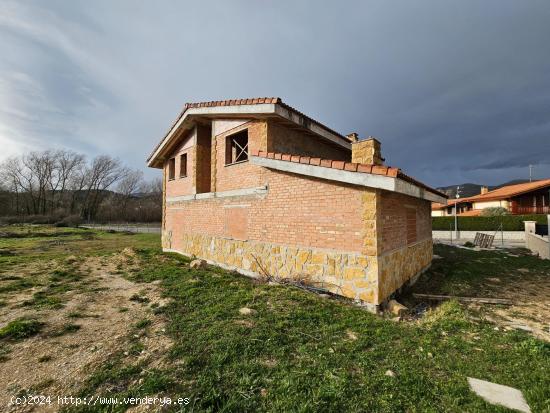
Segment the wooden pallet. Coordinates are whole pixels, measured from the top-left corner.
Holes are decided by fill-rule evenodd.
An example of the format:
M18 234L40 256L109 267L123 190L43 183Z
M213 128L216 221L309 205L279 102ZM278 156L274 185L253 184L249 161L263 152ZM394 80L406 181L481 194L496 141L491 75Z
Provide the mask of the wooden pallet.
M481 248L489 248L492 246L494 239L494 235L490 235L477 232L474 241L474 245L478 246Z

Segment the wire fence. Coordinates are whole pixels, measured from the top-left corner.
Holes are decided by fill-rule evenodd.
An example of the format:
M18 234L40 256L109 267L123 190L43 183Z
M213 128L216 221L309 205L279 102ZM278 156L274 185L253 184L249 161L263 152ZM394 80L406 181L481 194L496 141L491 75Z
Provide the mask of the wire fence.
M80 227L107 231L125 232L144 233L161 233L161 223L118 223L89 223L81 224Z

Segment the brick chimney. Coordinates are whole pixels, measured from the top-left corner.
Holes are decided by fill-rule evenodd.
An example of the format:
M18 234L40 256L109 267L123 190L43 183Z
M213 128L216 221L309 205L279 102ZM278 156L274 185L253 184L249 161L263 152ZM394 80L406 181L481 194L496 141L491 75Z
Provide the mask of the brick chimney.
M488 193L489 191L488 187L486 186L481 186L481 193L482 195Z
M381 144L375 137L370 136L366 139L362 140L352 141L352 162L359 163L378 165L383 165L384 159L381 155Z

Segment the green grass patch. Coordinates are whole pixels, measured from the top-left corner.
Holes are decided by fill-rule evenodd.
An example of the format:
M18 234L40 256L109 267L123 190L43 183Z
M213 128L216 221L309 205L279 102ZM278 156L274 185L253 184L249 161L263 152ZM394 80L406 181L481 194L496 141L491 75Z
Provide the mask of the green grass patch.
M498 298L503 285L508 285L512 288L523 283L528 283L544 285L550 281L550 261L540 259L530 254L526 249L485 251L476 251L448 246L441 244L434 244L434 253L443 258L434 260L429 270L423 274L420 281L413 288L412 292L449 295ZM501 280L496 284L491 280L495 279Z
M32 288L37 285L37 283L27 278L17 279L14 281L5 284L2 282L3 285L0 285L0 294L10 293L23 291ZM6 279L2 280L3 281Z
M160 255L157 250L139 250L146 267L128 277L139 282L160 280L165 296L173 299L162 310L168 321L167 332L174 341L168 367L143 375L144 366L129 366L123 358L99 372L88 388L116 388L116 395L131 394L138 397L154 391L176 397L190 397L193 411L369 411L384 412L407 411L503 411L487 404L469 390L466 377L471 376L519 388L523 391L533 411L543 411L548 405L550 354L547 345L523 333L495 331L490 323L473 320L470 313L457 302L446 302L419 323L396 323L373 315L344 301L328 300L292 287L263 285L220 269L192 270L183 265L188 260L176 255ZM256 311L244 317L238 312L244 306ZM139 340L133 340L134 351L141 351ZM135 384L141 378L153 388ZM387 370L395 371L395 377L385 376Z
M411 323L398 323L375 316L343 300L325 299L293 287L265 285L215 267L199 270L189 270L187 257L159 252L159 234L138 234L130 236L92 231L96 235L89 240L75 234L61 236L63 244L42 242L60 240L54 236L40 237L0 238L0 247L16 251L16 256L0 256L0 267L5 268L39 260L63 259L70 255L106 255L130 247L136 249L142 268L131 272L124 267L118 269L129 279L146 284L158 280L167 304L158 309L167 323L166 332L174 342L162 367L151 368L140 354L147 349L146 340L134 331L146 327L147 321L137 321L124 347L89 377L81 391L82 396L94 394L124 397L141 397L154 394L190 398L189 411L301 411L361 411L394 412L476 411L503 412L501 408L489 405L470 391L466 379L470 376L514 387L523 391L532 411L550 411L550 349L548 344L520 331L495 331L493 325L472 316L478 316L456 302L448 302L429 312L422 321ZM512 282L522 277L532 277L533 282L548 282L549 264L518 251L515 257L500 252L460 250L436 245L436 253L444 258L435 261L429 273L418 285L419 290L460 295L492 294L487 278L496 277ZM73 268L65 268L53 275L37 301L58 298L61 305L64 292L83 281L67 281L73 274ZM72 407L67 411L124 411L128 406ZM147 304L149 299L138 293L131 300ZM241 307L254 309L251 315L239 314ZM393 370L395 377L385 376L386 370ZM528 267L529 273L517 271Z
M48 291L39 291L33 295L32 299L23 302L23 305L29 307L43 308L58 309L63 308L64 305L61 297L53 295Z
M34 319L29 319L21 318L10 322L4 327L0 329L0 339L18 340L22 340L29 337L33 336L39 333L43 327L44 324Z
M135 324L135 328L138 329L144 329L148 327L152 324L152 321L149 319L142 319Z

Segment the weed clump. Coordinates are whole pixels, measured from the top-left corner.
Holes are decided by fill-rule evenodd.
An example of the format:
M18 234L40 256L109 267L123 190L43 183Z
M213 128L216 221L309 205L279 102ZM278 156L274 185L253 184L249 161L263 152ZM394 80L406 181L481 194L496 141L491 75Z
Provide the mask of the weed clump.
M33 319L28 319L20 318L9 323L4 327L0 331L0 339L21 340L35 335L39 333L43 327L43 323Z

